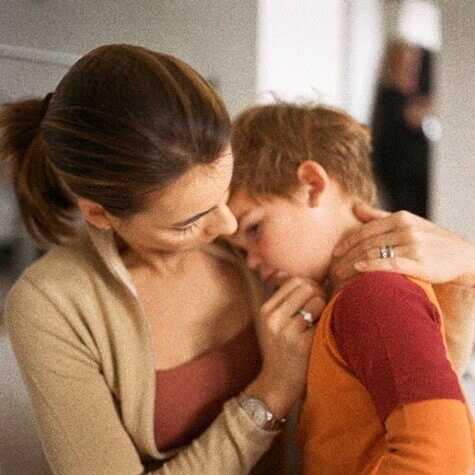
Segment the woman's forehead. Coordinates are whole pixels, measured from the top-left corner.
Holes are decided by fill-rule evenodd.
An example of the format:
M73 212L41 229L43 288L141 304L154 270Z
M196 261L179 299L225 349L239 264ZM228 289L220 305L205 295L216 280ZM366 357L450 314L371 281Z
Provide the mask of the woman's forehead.
M166 225L185 221L212 208L222 201L223 195L227 192L231 180L233 163L231 153L221 157L213 164L194 167L164 189L150 192L148 198L147 213L155 216Z

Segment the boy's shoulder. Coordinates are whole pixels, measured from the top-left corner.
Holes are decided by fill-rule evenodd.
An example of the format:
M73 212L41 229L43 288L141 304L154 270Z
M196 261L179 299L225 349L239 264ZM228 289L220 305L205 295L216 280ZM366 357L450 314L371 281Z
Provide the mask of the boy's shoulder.
M431 289L431 285L424 281L396 273L384 271L374 271L359 274L342 288L337 297L338 301L345 301L350 300L361 301L366 303L389 300L393 302L399 297L409 294L423 298L428 298Z
M341 290L336 298L332 314L332 326L343 320L345 325L351 324L356 325L367 325L376 318L380 320L392 320L401 323L401 319L409 319L409 315L418 313L427 315L433 322L440 323L440 318L432 288L429 283L392 272L377 271L365 273L358 275Z

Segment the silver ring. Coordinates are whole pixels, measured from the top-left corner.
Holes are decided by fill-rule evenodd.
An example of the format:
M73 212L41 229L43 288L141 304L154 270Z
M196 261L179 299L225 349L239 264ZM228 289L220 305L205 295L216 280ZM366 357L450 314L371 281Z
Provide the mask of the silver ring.
M297 312L302 316L302 317L305 322L307 322L307 324L308 328L312 327L313 324L315 320L314 319L313 315L309 312L305 310L302 309Z
M394 248L391 246L380 246L379 251L380 249L380 257L384 259L387 258L394 258L395 256Z

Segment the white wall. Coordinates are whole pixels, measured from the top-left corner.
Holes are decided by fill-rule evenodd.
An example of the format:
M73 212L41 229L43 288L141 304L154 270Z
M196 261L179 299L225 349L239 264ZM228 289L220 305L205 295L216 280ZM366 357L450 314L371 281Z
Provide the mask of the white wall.
M470 0L461 0L456 2L440 2L442 17L442 44L437 85L437 104L443 128L443 136L435 151L433 170L433 216L437 222L475 241L475 137L474 132L475 94L475 62L474 57L475 35L475 4Z
M369 124L371 119L372 108L380 67L380 63L385 42L384 3L379 0L353 0L347 3L347 22L346 45L347 51L345 64L346 70L344 87L345 99L345 107L349 113L362 123Z
M303 97L323 101L340 106L344 105L345 16L346 12L344 0L301 0L297 1L277 0L260 0L258 14L257 79L257 93L259 101L267 101L271 97L267 93L274 92L281 98L287 100L296 100Z
M232 114L236 112L253 99L255 87L255 62L257 2L253 0L244 2L225 0L161 0L143 0L136 2L125 0L83 0L79 1L51 0L36 1L26 0L3 0L0 4L0 44L81 55L101 44L121 42L137 44L175 55L188 62L207 78L216 82ZM18 83L23 82L21 89L29 89L42 94L50 91L63 72L53 68L48 78L39 77L35 66L29 66L25 74L24 67L2 59L0 45L0 91L10 95L11 74L15 75L15 66L19 68ZM8 70L8 78L4 77L4 70Z

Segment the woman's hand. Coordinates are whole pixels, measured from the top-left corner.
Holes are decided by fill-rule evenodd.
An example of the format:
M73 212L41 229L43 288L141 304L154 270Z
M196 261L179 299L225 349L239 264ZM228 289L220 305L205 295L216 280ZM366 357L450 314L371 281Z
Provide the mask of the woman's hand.
M315 329L315 325L310 326L298 312L302 309L311 313L314 319L318 319L325 305L323 293L317 285L306 279L298 278L291 278L280 287L275 293L261 308L259 320L256 324L263 357L262 369L259 375L244 391L248 396L256 397L264 402L277 417L283 418L295 402L303 396L305 389L308 363Z
M380 271L391 271L415 277L431 283L439 283L457 280L466 282L475 279L475 245L459 236L424 219L405 211L390 213L359 204L354 210L356 216L365 224L341 241L334 251L334 260L331 267L331 277L340 283L354 276L357 272ZM395 254L394 258L380 259L380 246L393 246Z

